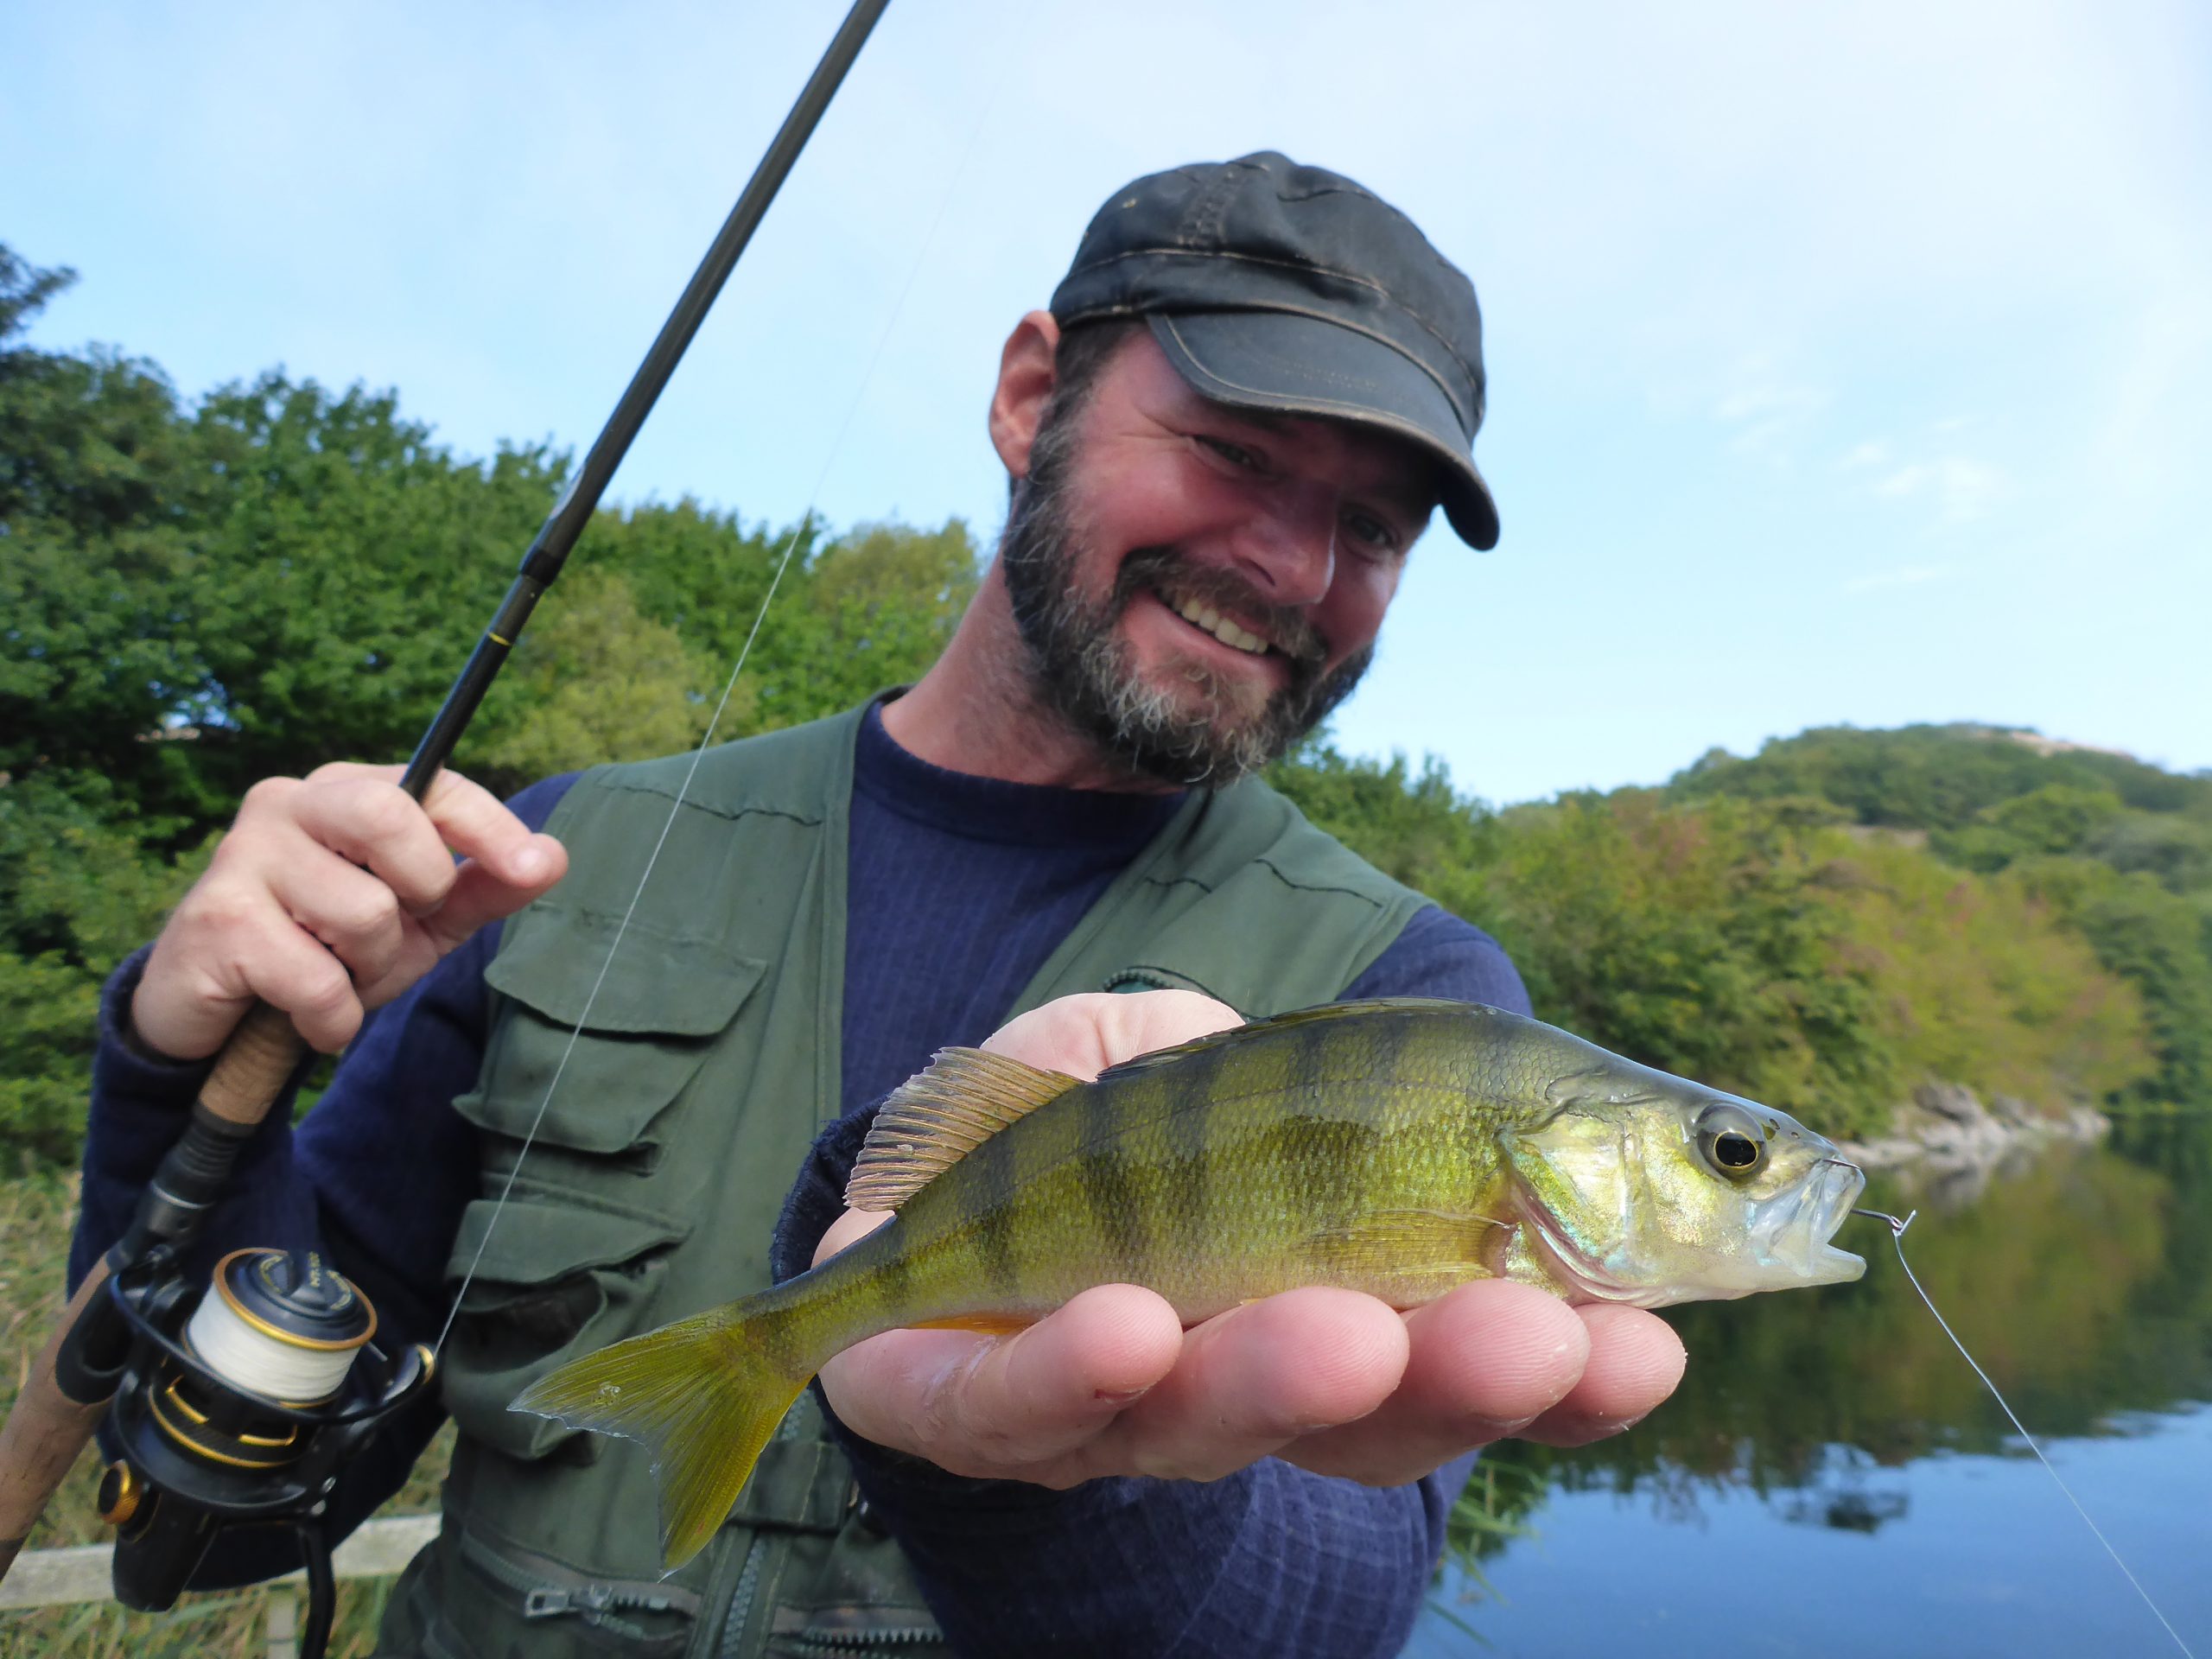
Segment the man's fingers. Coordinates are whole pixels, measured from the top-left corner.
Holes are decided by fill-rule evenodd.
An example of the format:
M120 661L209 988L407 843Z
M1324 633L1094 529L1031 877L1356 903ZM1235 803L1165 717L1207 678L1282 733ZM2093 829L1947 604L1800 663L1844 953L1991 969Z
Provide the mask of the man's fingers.
M835 1357L822 1370L824 1390L842 1421L868 1439L922 1456L957 1474L1027 1478L1047 1484L1068 1484L1095 1471L1077 1454L1133 1399L1151 1388L1173 1366L1183 1345L1179 1321L1159 1296L1133 1286L1103 1286L1087 1290L1037 1325L1008 1337L994 1338L955 1332L904 1331L872 1338Z
M321 1052L336 1053L359 1030L364 1011L355 987L343 963L264 895L232 925L236 963L246 993L288 1013L304 1041ZM243 1008L249 998L234 998Z
M1570 1395L1584 1375L1592 1347L1587 1327L1574 1310L1545 1292L1520 1284L1491 1280L1465 1285L1403 1317L1411 1351L1401 1386L1386 1404L1361 1422L1307 1436L1282 1455L1315 1471L1380 1484L1395 1484L1418 1477L1473 1446L1513 1434Z
M277 906L339 957L358 986L366 986L383 977L397 960L405 943L405 923L397 895L388 885L329 849L309 844L270 873L270 891Z
M1591 1357L1579 1381L1563 1399L1522 1431L1521 1438L1563 1447L1585 1444L1630 1427L1666 1400L1681 1381L1688 1359L1681 1340L1671 1327L1649 1312L1618 1305L1594 1305L1574 1309L1590 1333Z
M448 848L489 873L493 880L515 891L542 892L554 884L565 867L565 855L553 837L531 832L518 816L493 794L457 772L442 772L429 792L423 807Z
M421 925L436 944L440 954L455 948L483 925L513 914L555 885L567 871L567 852L561 843L548 835L529 836L527 868L537 873L530 880L518 883L474 858L460 866L451 891L437 910L421 918ZM520 856L511 850L506 867L512 869Z
M295 789L289 803L293 821L310 841L369 872L391 889L404 907L416 915L435 909L444 899L454 881L454 864L438 829L421 807L397 787L398 769L336 763L319 769Z
M982 1047L1036 1066L1059 1071L1088 1080L1122 1060L1183 1043L1241 1024L1241 1016L1227 1004L1191 991L1161 990L1139 994L1080 993L1059 998L1017 1017L985 1040Z
M1378 1300L1348 1290L1315 1287L1284 1293L1220 1315L1187 1332L1175 1370L1102 1435L1097 1452L1110 1464L1159 1476L1206 1479L1224 1476L1304 1435L1365 1417L1381 1406L1400 1382L1408 1355L1405 1328L1398 1315Z

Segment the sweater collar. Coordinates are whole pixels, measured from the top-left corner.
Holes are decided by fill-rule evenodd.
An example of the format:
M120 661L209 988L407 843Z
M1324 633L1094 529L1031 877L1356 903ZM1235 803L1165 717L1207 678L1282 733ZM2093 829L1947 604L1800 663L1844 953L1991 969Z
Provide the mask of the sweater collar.
M1021 845L1142 845L1166 824L1184 802L1183 792L1163 795L1022 784L952 771L929 762L903 748L884 727L881 697L868 707L860 729L855 755L854 791L901 817L971 839Z

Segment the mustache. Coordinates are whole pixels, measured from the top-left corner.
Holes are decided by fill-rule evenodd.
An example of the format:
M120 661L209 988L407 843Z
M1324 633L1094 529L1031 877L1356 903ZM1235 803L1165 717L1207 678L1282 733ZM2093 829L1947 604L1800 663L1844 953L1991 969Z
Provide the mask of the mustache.
M1329 642L1301 609L1269 601L1243 579L1224 569L1187 562L1171 546L1141 547L1126 555L1116 575L1112 596L1117 616L1138 594L1154 590L1171 593L1179 600L1193 599L1259 626L1257 630L1276 649L1300 668L1315 671L1328 659Z

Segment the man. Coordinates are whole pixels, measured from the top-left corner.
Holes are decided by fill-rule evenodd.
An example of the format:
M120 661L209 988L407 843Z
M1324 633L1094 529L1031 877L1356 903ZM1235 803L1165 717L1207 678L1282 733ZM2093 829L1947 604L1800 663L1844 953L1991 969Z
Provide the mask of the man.
M1049 311L1025 317L1005 345L988 428L1014 488L1001 551L944 656L911 691L831 721L688 758L550 780L505 806L451 776L417 810L378 768L337 767L252 791L203 882L110 989L88 1153L79 1271L120 1225L212 1053L254 996L283 1007L317 1047L353 1049L297 1135L275 1113L215 1233L226 1243L320 1242L378 1305L387 1336L429 1339L465 1280L441 1375L461 1428L442 1535L393 1595L384 1650L412 1654L810 1651L1389 1654L1404 1642L1471 1448L1513 1432L1568 1444L1623 1427L1672 1389L1682 1354L1665 1325L1629 1308L1570 1310L1528 1287L1479 1281L1411 1314L1318 1287L1265 1300L1187 1331L1151 1292L1103 1286L1016 1337L895 1332L839 1356L792 1415L713 1544L677 1575L659 1577L650 1478L638 1451L505 1411L518 1390L558 1361L786 1277L868 1224L837 1201L873 1104L944 1044L980 1041L1076 1073L1254 1016L1346 995L1445 995L1526 1008L1521 984L1493 941L1359 863L1245 775L1285 749L1349 692L1368 660L1411 545L1439 503L1463 539L1489 548L1497 518L1471 454L1484 391L1473 290L1405 219L1346 179L1267 154L1138 180L1101 209ZM435 1423L425 1413L350 1471L333 1516L350 1522L398 1484ZM772 1232L784 1172L805 1166ZM228 1573L279 1565L233 1551Z

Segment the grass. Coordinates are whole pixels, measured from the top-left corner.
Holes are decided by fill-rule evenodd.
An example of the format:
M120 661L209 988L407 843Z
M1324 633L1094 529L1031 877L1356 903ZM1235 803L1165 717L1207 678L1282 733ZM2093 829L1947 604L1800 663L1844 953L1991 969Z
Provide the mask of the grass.
M188 1595L168 1614L140 1614L106 1602L0 1613L0 1659L260 1659L267 1651L266 1614L271 1592L253 1590ZM65 1305L64 1276L77 1187L75 1176L31 1173L0 1184L0 1410L11 1406L35 1355L50 1334ZM106 1541L110 1530L99 1520L93 1498L104 1462L96 1446L88 1446L28 1540L26 1551ZM345 1581L338 1586L337 1618L329 1650L335 1659L364 1659L374 1650L374 1635L391 1580ZM411 1514L434 1510L452 1444L449 1425L383 1513ZM279 1593L302 1597L304 1592L289 1586Z

